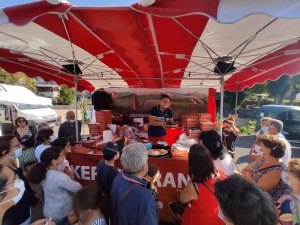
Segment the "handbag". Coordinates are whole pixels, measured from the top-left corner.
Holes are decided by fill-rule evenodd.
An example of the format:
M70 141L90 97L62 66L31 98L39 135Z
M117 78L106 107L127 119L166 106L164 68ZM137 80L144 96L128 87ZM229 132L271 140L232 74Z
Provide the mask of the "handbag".
M187 205L187 203L183 203L179 201L179 197L180 193L178 190L177 195L177 201L169 204L168 206L168 210L170 215L172 219L174 224L177 225L181 225L182 218L185 208ZM193 183L193 186L198 196L199 196L199 192L197 188L195 183ZM214 192L204 183L200 183L203 184L214 196Z
M177 225L181 225L182 218L185 208L187 204L188 203L183 203L179 201L179 197L180 193L181 192L177 191L177 201L172 203L169 203L168 208L169 213L172 219L174 224Z
M22 151L22 155L18 158L20 166L24 166L28 164L31 164L37 161L35 157L35 148L33 147L29 147L31 148L27 148Z

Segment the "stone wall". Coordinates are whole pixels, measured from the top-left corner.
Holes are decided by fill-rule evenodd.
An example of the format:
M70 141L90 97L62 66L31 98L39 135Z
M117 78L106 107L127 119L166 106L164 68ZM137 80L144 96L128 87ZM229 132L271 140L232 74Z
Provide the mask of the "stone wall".
M75 110L75 105L54 105L49 107L52 108L54 110ZM87 105L87 109L89 110L92 109L92 105ZM81 109L80 105L79 104L77 108L80 109Z

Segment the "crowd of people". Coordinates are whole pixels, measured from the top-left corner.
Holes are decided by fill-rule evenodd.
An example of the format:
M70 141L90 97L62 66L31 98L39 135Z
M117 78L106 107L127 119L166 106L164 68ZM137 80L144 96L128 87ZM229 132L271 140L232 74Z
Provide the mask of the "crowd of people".
M146 146L140 143L134 143L124 146L124 141L108 142L103 148L103 159L97 164L97 185L82 186L74 180L74 172L71 168L67 156L71 149L71 145L76 141L75 122L72 112L68 112L66 116L67 121L60 128L58 138L47 124L40 124L37 129L30 127L24 118L17 118L15 122L16 129L13 134L0 137L0 224L9 225L21 224L27 225L31 224L31 212L32 208L42 204L45 219L34 222L33 225L47 224L66 225L70 224L99 225L131 225L144 224L155 225L159 224L158 205L159 197L155 182L160 175L159 167L152 165L148 165L148 156ZM300 159L291 159L291 146L282 134L283 125L281 121L269 118L261 118L261 130L256 134L257 138L253 144L248 155L254 160L238 174L234 165L235 142L239 134L239 130L236 126L234 117L230 116L223 121L222 136L214 130L202 132L199 137L199 144L195 144L190 147L188 155L188 167L187 171L190 178L185 187L180 192L179 200L186 205L182 218L182 225L232 224L237 225L263 225L288 224L293 225L300 224ZM42 195L38 195L32 188L30 184L36 184L42 186ZM118 170L115 165L116 160L121 160L122 171ZM27 163L31 161L33 153L36 163L26 168ZM22 163L16 161L28 152Z

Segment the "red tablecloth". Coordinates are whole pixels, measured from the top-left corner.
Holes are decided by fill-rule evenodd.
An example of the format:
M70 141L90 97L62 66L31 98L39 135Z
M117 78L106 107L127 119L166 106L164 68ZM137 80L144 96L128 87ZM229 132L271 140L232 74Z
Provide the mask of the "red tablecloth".
M182 156L175 156L171 159L159 158L149 158L148 163L150 165L154 165L158 166L160 171L161 175L157 181L156 186L158 190L159 202L158 201L159 209L159 217L160 221L171 221L168 211L168 203L176 201L176 189L183 189L185 186L189 178L187 174L188 168L187 155ZM68 153L67 159L68 159L72 168L75 172L75 179L83 185L94 184L96 183L96 178L97 174L96 167L98 163L103 157L102 155L86 154L85 155L73 153ZM116 163L116 167L120 170L122 169L119 159Z

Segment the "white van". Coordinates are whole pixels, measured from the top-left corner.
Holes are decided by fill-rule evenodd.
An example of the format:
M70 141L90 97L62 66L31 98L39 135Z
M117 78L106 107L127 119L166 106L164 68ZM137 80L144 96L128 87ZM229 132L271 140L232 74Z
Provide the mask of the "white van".
M19 86L9 85L0 84L0 135L11 134L13 129L13 122L15 118L19 117L23 117L29 121L30 125L37 125L40 123L47 123L51 126L54 126L57 121L57 113L48 106L53 104L51 99L38 96L27 88Z

